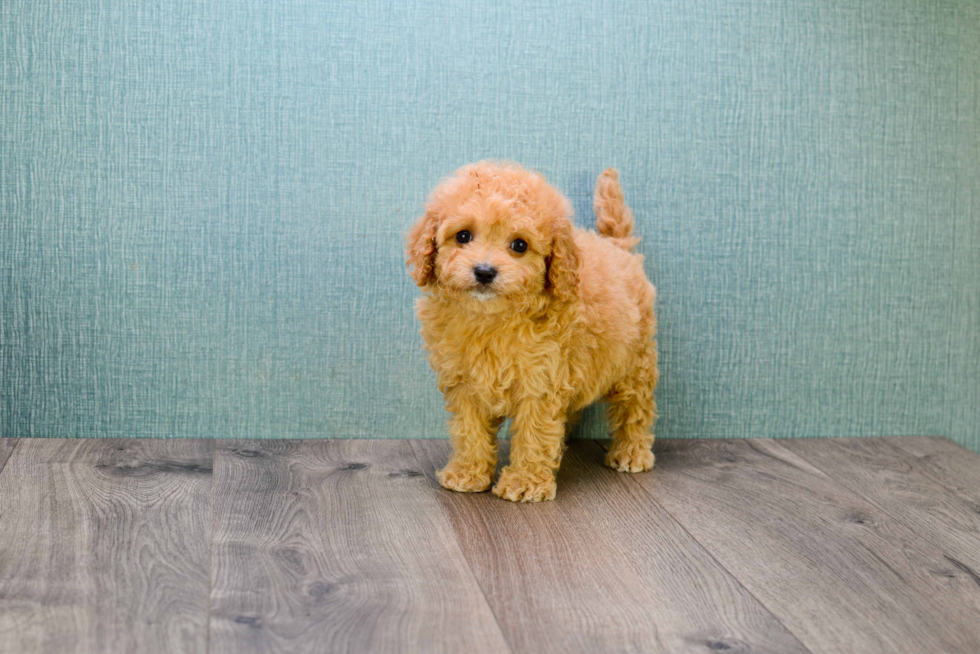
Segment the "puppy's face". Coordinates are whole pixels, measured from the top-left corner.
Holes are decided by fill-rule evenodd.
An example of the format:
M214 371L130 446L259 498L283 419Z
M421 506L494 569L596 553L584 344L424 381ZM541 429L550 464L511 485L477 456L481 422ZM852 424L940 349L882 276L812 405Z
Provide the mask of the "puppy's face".
M568 201L536 174L519 168L480 163L463 168L436 189L430 199L426 212L408 235L408 264L417 283L428 290L450 294L456 302L469 303L483 311L503 310L510 303L526 304L528 300L543 293L567 299L577 283L577 256L571 234L570 209Z
M520 208L501 202L486 202L474 197L472 201L442 221L436 232L436 253L434 274L442 286L481 302L507 297L514 299L524 295L539 293L545 289L546 259L550 251L551 240L535 222L533 217L521 214Z

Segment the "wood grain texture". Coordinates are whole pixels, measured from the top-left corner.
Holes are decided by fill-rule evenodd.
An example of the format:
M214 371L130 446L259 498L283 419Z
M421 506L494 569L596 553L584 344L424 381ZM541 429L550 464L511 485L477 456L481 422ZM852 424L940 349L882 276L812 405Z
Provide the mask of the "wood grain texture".
M947 575L950 565L942 551L915 535L909 528L837 483L808 462L772 441L762 440L658 441L655 474L632 477L678 520L729 571L814 652L980 652L980 586L966 575Z
M980 507L980 455L942 437L902 437L888 440L891 444L914 457L918 470L974 506Z
M4 467L15 447L18 439L14 438L0 438L0 473L2 473Z
M968 582L972 580L980 585L980 487L972 487L976 499L966 500L920 470L920 463L911 455L895 446L894 438L862 438L858 439L799 439L781 441L780 445L794 452L819 468L838 483L864 498L907 526L918 535L939 547L949 564L940 574L961 577Z
M211 610L211 652L239 654L250 652L506 652L508 647L425 478L407 441L267 441L220 443L216 453L216 497Z
M511 504L486 493L472 495L449 492L439 488L433 472L448 459L449 445L446 441L412 441L429 481L451 520L460 543L514 651L519 652L713 652L717 651L802 652L807 650L657 505L623 475L604 468L598 451L580 442L572 442L560 468L558 497L554 502L534 505Z
M99 440L21 439L0 476L0 653L206 652L211 491L212 443L204 440Z

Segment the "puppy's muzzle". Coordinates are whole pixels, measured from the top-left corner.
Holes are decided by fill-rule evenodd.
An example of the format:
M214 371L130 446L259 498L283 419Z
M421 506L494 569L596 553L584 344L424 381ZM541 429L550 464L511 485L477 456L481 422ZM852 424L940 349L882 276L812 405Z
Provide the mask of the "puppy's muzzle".
M482 285L488 285L493 282L497 274L497 269L487 264L479 264L473 267L473 273L476 280Z

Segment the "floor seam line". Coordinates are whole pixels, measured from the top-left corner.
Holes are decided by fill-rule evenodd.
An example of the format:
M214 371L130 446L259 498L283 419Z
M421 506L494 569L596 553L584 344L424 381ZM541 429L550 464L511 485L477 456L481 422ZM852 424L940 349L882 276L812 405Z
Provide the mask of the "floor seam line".
M817 463L811 460L801 453L789 450L794 454L802 458L825 474L831 481L858 498L872 506L926 544L930 545L940 551L945 558L948 554L947 548L923 533L882 505L872 497L852 487L839 479ZM935 483L953 498L963 501L962 497L950 491L945 485L938 482L928 475L924 475L928 481ZM901 454L910 457L905 451L894 448Z
M212 606L213 578L214 571L213 567L214 555L214 548L216 489L216 463L217 441L212 438L212 460L211 509L209 553L208 584L206 635L206 654L210 653L211 646L210 633Z
M22 439L20 438L15 438L12 445L8 454L6 458L0 465L0 475L13 456L14 452Z
M713 552L690 532L684 524L656 499L650 491L641 484L631 475L629 479L673 520L729 577L752 598L780 625L790 634L794 637L804 650L813 654L814 653L795 632L791 629L730 570L717 558ZM603 450L597 441L593 441L598 449ZM652 470L656 472L656 465Z
M962 495L962 492L948 481L940 478L923 467L916 465L916 471L940 486L952 495L968 502L973 502ZM917 464L921 457L901 447L899 443L893 441L888 437L877 437L884 442L893 450L899 453L913 464ZM967 452L972 452L968 449Z
M454 541L461 556L471 574L475 584L484 598L485 603L497 626L503 640L506 644L511 654L515 654L515 650L506 633L503 629L499 619L490 602L482 585L473 570L472 566L459 541L459 535L453 527L447 515L447 520L454 536ZM420 471L424 477L428 479L415 446L416 439L409 439L409 444L415 458ZM441 500L436 498L437 502L445 517L446 511ZM432 486L431 481L427 485Z

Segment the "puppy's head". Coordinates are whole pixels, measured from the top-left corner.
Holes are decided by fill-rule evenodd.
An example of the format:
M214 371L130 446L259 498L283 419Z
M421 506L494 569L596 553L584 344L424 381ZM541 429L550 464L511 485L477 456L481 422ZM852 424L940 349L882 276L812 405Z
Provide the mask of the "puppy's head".
M533 296L547 295L552 299L568 301L575 297L578 281L578 252L572 237L571 210L569 202L539 175L512 164L495 164L483 162L464 167L435 189L422 216L407 236L407 262L416 283L427 290L451 294L461 302L479 303L483 311L492 306L502 309L507 302L525 302Z

